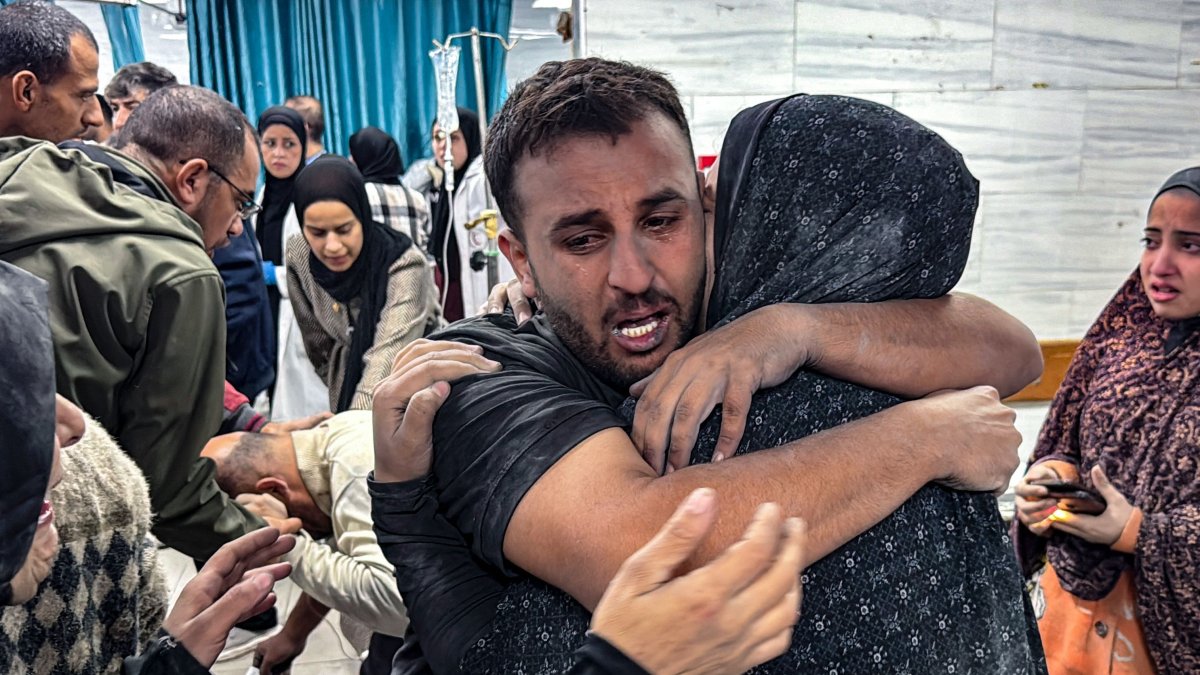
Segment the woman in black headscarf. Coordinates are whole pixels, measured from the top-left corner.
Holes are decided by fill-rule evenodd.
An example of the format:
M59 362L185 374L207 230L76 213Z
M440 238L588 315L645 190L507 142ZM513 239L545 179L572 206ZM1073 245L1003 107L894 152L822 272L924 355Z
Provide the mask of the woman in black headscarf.
M6 263L0 263L0 312L6 319L0 323L0 349L9 356L0 372L0 389L10 393L0 418L0 433L4 438L4 471L0 471L0 554L0 607L27 602L49 573L58 545L49 492L57 478L58 452L53 351L49 326L46 283Z
M262 208L254 229L261 251L274 330L272 339L276 345L275 379L271 395L271 417L276 420L295 419L327 411L328 390L305 355L303 343L289 299L285 253L287 240L299 234L300 230L293 204L293 192L297 177L306 164L307 136L304 120L298 112L283 105L266 109L259 119L260 148L266 172L265 184L258 197Z
M352 159L367 183L379 183L395 185L400 184L400 177L404 172L404 165L397 142L383 130L376 127L364 127L356 132L350 137L349 146Z
M453 193L448 192L445 176L438 176L427 196L431 213L430 251L435 260L439 286L446 297L444 311L447 321L453 321L475 314L477 308L486 301L490 287L483 267L472 263L472 255L481 254L487 241L481 227L468 231L463 227L488 208L487 184L481 156L482 148L478 116L469 109L458 107L459 127L447 134L435 124L433 128L433 152L437 165L445 170L445 142L450 141L453 160ZM506 260L501 257L499 280L504 281L515 276ZM483 259L476 255L476 264Z
M351 136L349 143L351 158L362 174L365 181L373 215L376 221L405 234L431 259L428 249L430 217L428 204L422 195L402 184L400 176L405 171L398 143L389 134L375 127L364 127Z
M369 409L373 388L389 373L393 357L407 343L422 336L440 323L436 293L423 256L406 236L376 222L372 217L363 177L349 161L335 156L320 157L302 172L294 188L294 204L304 237L291 239L287 245L287 270L290 298L310 361L329 388L330 408L337 413L350 409Z
M295 110L282 106L273 106L262 113L257 126L266 173L265 184L258 198L262 208L255 224L255 234L261 249L263 260L277 267L282 266L286 232L285 222L291 217L293 184L304 165L307 136L303 119ZM280 288L278 284L268 284L268 294L275 325L279 325Z
M714 230L715 278L707 315L708 328L717 328L761 306L778 303L870 302L943 296L955 286L966 264L979 187L957 151L930 130L886 106L845 97L800 95L752 107L735 117L722 149ZM760 672L858 672L881 671L1027 673L1044 669L1037 631L993 496L927 485L885 520L807 569L805 605L792 651L762 668ZM900 398L802 369L781 386L756 393L738 453L770 448L877 412L900 402ZM691 462L709 462L720 431L719 411L703 424ZM855 636L853 653L840 653L837 639L811 639L817 634ZM862 470L870 480L870 458L864 454Z

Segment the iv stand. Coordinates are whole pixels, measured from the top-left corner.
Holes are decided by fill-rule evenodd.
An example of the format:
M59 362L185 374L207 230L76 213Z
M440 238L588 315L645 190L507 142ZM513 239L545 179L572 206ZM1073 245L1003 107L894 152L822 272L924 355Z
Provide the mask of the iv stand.
M453 97L458 62L457 53L461 48L451 45L454 40L469 37L471 45L481 146L485 144L487 135L487 107L483 74L481 48L481 38L497 39L507 52L518 43L519 37L510 42L498 34L479 31L477 27L472 27L469 31L448 35L444 42L433 41L436 48L429 53L434 62L439 86L439 107L438 116L439 126L447 136L443 155L447 193L451 194L454 190L452 149L449 134L458 127ZM463 225L466 229L471 230L482 224L488 241L483 253L486 263L489 290L499 283L498 248L499 215L494 206L490 190L484 190L486 208L476 217ZM445 89L448 96L442 95L447 79L449 84ZM453 125L440 122L454 120Z

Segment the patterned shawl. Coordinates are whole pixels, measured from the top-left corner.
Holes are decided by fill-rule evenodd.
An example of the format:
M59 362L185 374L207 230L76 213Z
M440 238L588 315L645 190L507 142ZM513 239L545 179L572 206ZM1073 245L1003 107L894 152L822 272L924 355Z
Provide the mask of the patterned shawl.
M1193 332L1171 351L1164 348L1173 323L1156 317L1135 270L1084 337L1051 407L1032 459L1034 463L1052 458L1079 464L1081 480L1087 484L1092 466L1100 465L1116 488L1145 513L1134 556L1057 532L1047 541L1017 526L1018 547L1028 570L1044 549L1063 587L1077 597L1094 600L1108 595L1125 569L1133 569L1139 612L1151 653L1161 673L1200 672L1200 471L1197 450L1200 445L1200 334Z

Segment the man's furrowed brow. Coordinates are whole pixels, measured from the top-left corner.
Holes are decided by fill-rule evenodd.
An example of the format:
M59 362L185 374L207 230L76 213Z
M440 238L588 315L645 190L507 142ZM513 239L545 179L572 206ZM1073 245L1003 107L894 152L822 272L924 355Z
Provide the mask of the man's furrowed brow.
M673 188L663 188L663 189L639 201L639 205L642 209L647 210L670 202L679 201L687 201L683 194Z
M551 230L552 233L560 230L591 223L603 215L600 209L589 209L586 210L567 214L556 219L553 224Z

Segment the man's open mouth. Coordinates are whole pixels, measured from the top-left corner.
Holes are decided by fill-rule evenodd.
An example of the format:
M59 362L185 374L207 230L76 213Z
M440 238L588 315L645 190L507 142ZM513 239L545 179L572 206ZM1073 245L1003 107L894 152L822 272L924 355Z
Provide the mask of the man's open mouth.
M624 349L631 352L646 352L657 348L661 343L668 327L671 315L664 311L620 322L613 328L612 333L618 344Z

